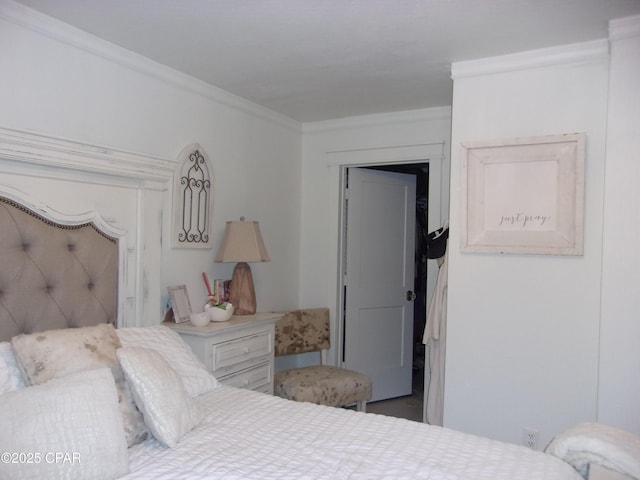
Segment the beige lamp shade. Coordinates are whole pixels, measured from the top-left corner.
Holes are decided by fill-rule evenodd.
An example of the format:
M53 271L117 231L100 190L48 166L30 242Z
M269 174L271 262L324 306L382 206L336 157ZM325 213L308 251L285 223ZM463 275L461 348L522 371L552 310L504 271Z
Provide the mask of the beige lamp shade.
M222 242L215 257L215 262L238 262L234 269L231 282L230 301L235 307L234 315L250 315L256 313L256 296L250 267L247 262L269 262L270 258L261 235L258 222L246 221L241 217L240 221L227 221L226 227Z
M258 221L245 221L242 216L240 221L227 221L223 239L215 258L215 262L269 262L270 258L265 245L260 230Z

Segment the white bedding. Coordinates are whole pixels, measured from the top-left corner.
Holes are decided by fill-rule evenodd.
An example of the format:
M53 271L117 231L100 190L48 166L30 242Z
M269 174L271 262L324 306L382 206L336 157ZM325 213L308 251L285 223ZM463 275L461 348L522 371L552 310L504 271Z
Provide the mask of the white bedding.
M152 438L130 449L130 473L122 479L160 480L193 479L393 479L421 479L526 480L583 479L571 466L552 456L525 448L406 420L336 408L294 402L246 390L221 386L195 400L208 410L204 420L173 448L166 448Z
M547 452L564 460L585 476L590 473L591 465L597 464L635 479L640 479L640 437L629 432L610 426L593 422L585 422L573 426L556 436L546 448Z

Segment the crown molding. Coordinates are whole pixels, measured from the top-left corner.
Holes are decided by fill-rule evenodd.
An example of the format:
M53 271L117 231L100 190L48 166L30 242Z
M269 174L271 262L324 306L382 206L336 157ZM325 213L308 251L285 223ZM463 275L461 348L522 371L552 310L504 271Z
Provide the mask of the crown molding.
M109 42L12 0L2 0L0 4L0 18L54 40L117 64L128 69L148 76L201 96L215 102L274 123L300 133L302 127L299 122L200 80Z
M640 36L640 15L611 20L609 23L609 37L611 41L615 41L633 37L637 37Z
M33 132L0 127L0 159L82 172L96 173L131 179L141 182L164 183L171 179L176 164L176 160L169 160L149 155L64 139Z
M303 126L304 133L313 133L370 127L384 125L410 123L447 119L451 117L451 106L444 106L405 111L347 117L339 119L305 123Z
M429 143L410 145L401 145L383 146L331 151L326 151L327 166L351 165L349 166L383 164L402 164L418 162L423 162L431 160L437 161L445 159L445 154L446 142Z
M592 63L607 62L609 54L608 43L606 39L535 50L494 57L453 63L451 69L451 76L454 80L466 77L471 77L484 75L560 65L575 65Z

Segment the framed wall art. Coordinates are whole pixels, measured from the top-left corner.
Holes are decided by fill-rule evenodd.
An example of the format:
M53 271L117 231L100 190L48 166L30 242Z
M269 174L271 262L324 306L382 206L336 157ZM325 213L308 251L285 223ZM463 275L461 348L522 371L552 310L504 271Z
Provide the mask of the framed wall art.
M462 161L461 250L467 252L568 255L583 255L584 166L585 148L585 133L570 134L492 141L466 142L462 144Z

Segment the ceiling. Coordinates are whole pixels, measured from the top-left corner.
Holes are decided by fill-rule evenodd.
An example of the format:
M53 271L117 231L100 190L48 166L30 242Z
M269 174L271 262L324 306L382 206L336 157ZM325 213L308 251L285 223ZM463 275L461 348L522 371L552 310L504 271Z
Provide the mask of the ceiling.
M18 0L26 5L127 49L133 51L301 122L331 119L349 116L451 105L450 63L608 37L608 19L640 14L640 0Z

